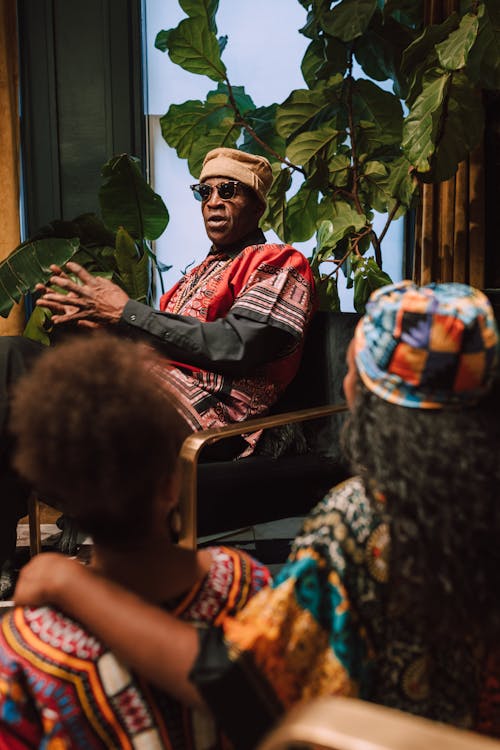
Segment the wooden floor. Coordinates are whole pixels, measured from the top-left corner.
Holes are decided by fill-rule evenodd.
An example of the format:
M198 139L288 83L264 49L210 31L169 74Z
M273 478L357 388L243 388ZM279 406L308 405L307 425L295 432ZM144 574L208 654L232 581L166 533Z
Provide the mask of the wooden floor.
M41 523L50 524L54 524L61 514L61 512L42 503L41 504L40 512L41 514ZM24 524L28 524L28 516L23 517L19 523Z

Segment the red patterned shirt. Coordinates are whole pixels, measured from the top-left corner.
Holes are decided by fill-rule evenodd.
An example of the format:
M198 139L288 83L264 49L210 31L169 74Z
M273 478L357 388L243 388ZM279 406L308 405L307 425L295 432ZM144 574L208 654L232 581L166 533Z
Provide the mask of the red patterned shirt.
M212 251L201 264L188 273L160 299L160 312L147 309L138 303L128 303L122 320L161 341L166 355L154 368L182 405L185 417L195 431L241 421L265 413L294 377L299 365L305 332L313 310L314 282L308 260L290 245L266 244L264 235L260 231L250 239L263 242L245 246L237 253ZM235 351L241 345L241 359Z

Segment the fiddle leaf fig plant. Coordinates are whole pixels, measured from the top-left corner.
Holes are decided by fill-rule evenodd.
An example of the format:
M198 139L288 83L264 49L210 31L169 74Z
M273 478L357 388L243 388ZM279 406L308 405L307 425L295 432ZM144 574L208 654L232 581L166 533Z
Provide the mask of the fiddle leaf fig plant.
M310 41L300 65L305 87L296 89L281 103L255 104L242 85L231 82L223 57L228 38L217 34L218 0L178 0L187 17L174 28L158 32L155 46L188 72L205 76L217 85L208 90L205 99L172 104L161 120L163 138L187 162L194 179L198 178L205 152L217 146L238 147L248 152L265 155L272 162L274 179L262 228L272 228L283 242L300 242L315 237L316 243L310 260L317 279L321 307L338 310L337 280L340 272L346 275L348 287L354 287L354 305L362 313L371 290L391 280L383 270L383 241L392 222L417 206L421 184L446 180L454 174L459 163L480 140L484 123L481 89L500 89L500 10L497 0L470 0L439 24L423 26L423 0L297 0L305 10L305 23L299 31ZM375 212L385 215L381 231L374 230Z
M0 315L7 316L13 304L29 291L33 292L37 283L45 283L51 275L50 264L62 266L71 259L83 266L92 274L104 276L121 286L131 298L149 304L153 303L152 270L156 267L160 275L170 267L158 263L149 243L162 234L169 221L168 211L161 197L154 192L141 173L139 159L123 153L109 160L102 168L103 181L99 193L101 217L90 213L81 215L70 221L58 219L43 227L31 238L13 251L0 265ZM45 307L36 306L26 326L25 335L46 344L50 344L51 314Z

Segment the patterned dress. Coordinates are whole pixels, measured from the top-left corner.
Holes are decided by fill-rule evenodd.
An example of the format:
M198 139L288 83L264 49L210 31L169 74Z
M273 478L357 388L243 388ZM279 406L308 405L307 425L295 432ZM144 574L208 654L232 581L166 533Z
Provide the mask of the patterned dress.
M211 252L199 266L189 272L160 299L160 311L195 318L203 322L211 322L224 317L230 312L244 318L266 324L290 333L296 344L286 355L260 366L257 370L240 377L184 366L178 362L176 367L158 367L158 373L184 405L184 416L195 430L221 426L229 423L242 421L266 412L294 377L299 365L305 331L313 310L314 283L310 267L305 257L291 246L278 244L248 245L234 257L221 252ZM254 445L257 436L246 436L250 446Z
M273 586L261 591L236 618L226 620L222 629L201 634L201 653L191 677L238 748L255 747L260 734L290 705L321 695L335 694L359 697L462 727L500 736L500 655L486 655L479 644L465 643L452 635L437 653L429 654L418 625L387 617L387 585L389 573L390 521L382 501L375 505L367 499L361 479L353 478L335 487L307 518L286 566L280 571ZM253 736L240 734L244 715L252 715ZM209 660L213 670L208 678L204 665Z
M96 638L70 617L50 607L17 608L2 619L0 637L0 750L22 750L38 748L45 750L124 748L148 750L222 747L224 743L214 724L204 715L185 709L162 693L143 682L123 664ZM180 617L195 623L201 628L220 623L226 615L237 613L250 597L269 582L268 570L243 553L223 547L213 547L211 551L213 562L208 575L171 608Z

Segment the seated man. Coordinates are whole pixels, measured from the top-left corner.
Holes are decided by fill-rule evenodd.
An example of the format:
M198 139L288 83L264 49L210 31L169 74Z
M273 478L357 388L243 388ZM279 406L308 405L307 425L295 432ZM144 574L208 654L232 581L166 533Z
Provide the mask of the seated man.
M48 349L15 389L12 405L12 424L17 443L15 462L21 474L59 503L95 541L90 566L102 579L114 580L201 628L236 612L270 579L267 570L242 552L218 546L196 551L182 549L173 543L178 522L178 484L176 474L178 449L189 430L147 365L150 353L142 343L122 341L101 332L89 338L74 337L56 348ZM219 747L213 725L203 716L184 710L179 704L140 680L85 627L55 608L17 609L2 620L0 631L0 750L18 750L30 748L174 748ZM44 389L45 399L39 400L40 388Z
M204 160L199 184L191 186L194 195L200 202L207 235L213 244L205 260L187 274L161 298L159 312L130 299L122 289L108 280L92 276L75 263L67 263L67 269L78 277L78 285L56 266L50 282L68 291L68 296L42 286L43 295L37 302L53 310L54 325L77 321L84 325L104 325L123 335L137 337L152 344L163 357L163 363L154 366L166 389L175 393L185 418L195 430L241 421L263 413L271 406L296 373L301 355L304 333L313 308L313 277L308 263L303 255L288 245L268 244L259 226L272 180L271 168L267 159L231 149L220 148L209 152ZM3 368L2 401L0 408L0 479L0 483L9 484L8 492L1 488L3 528L0 534L0 562L12 554L16 520L26 512L26 487L13 487L17 479L9 473L11 447L2 430L8 415L8 395L12 382L29 367L41 348L33 342L7 337L0 339L0 373ZM232 457L253 450L258 435L247 435L245 439L232 444Z

